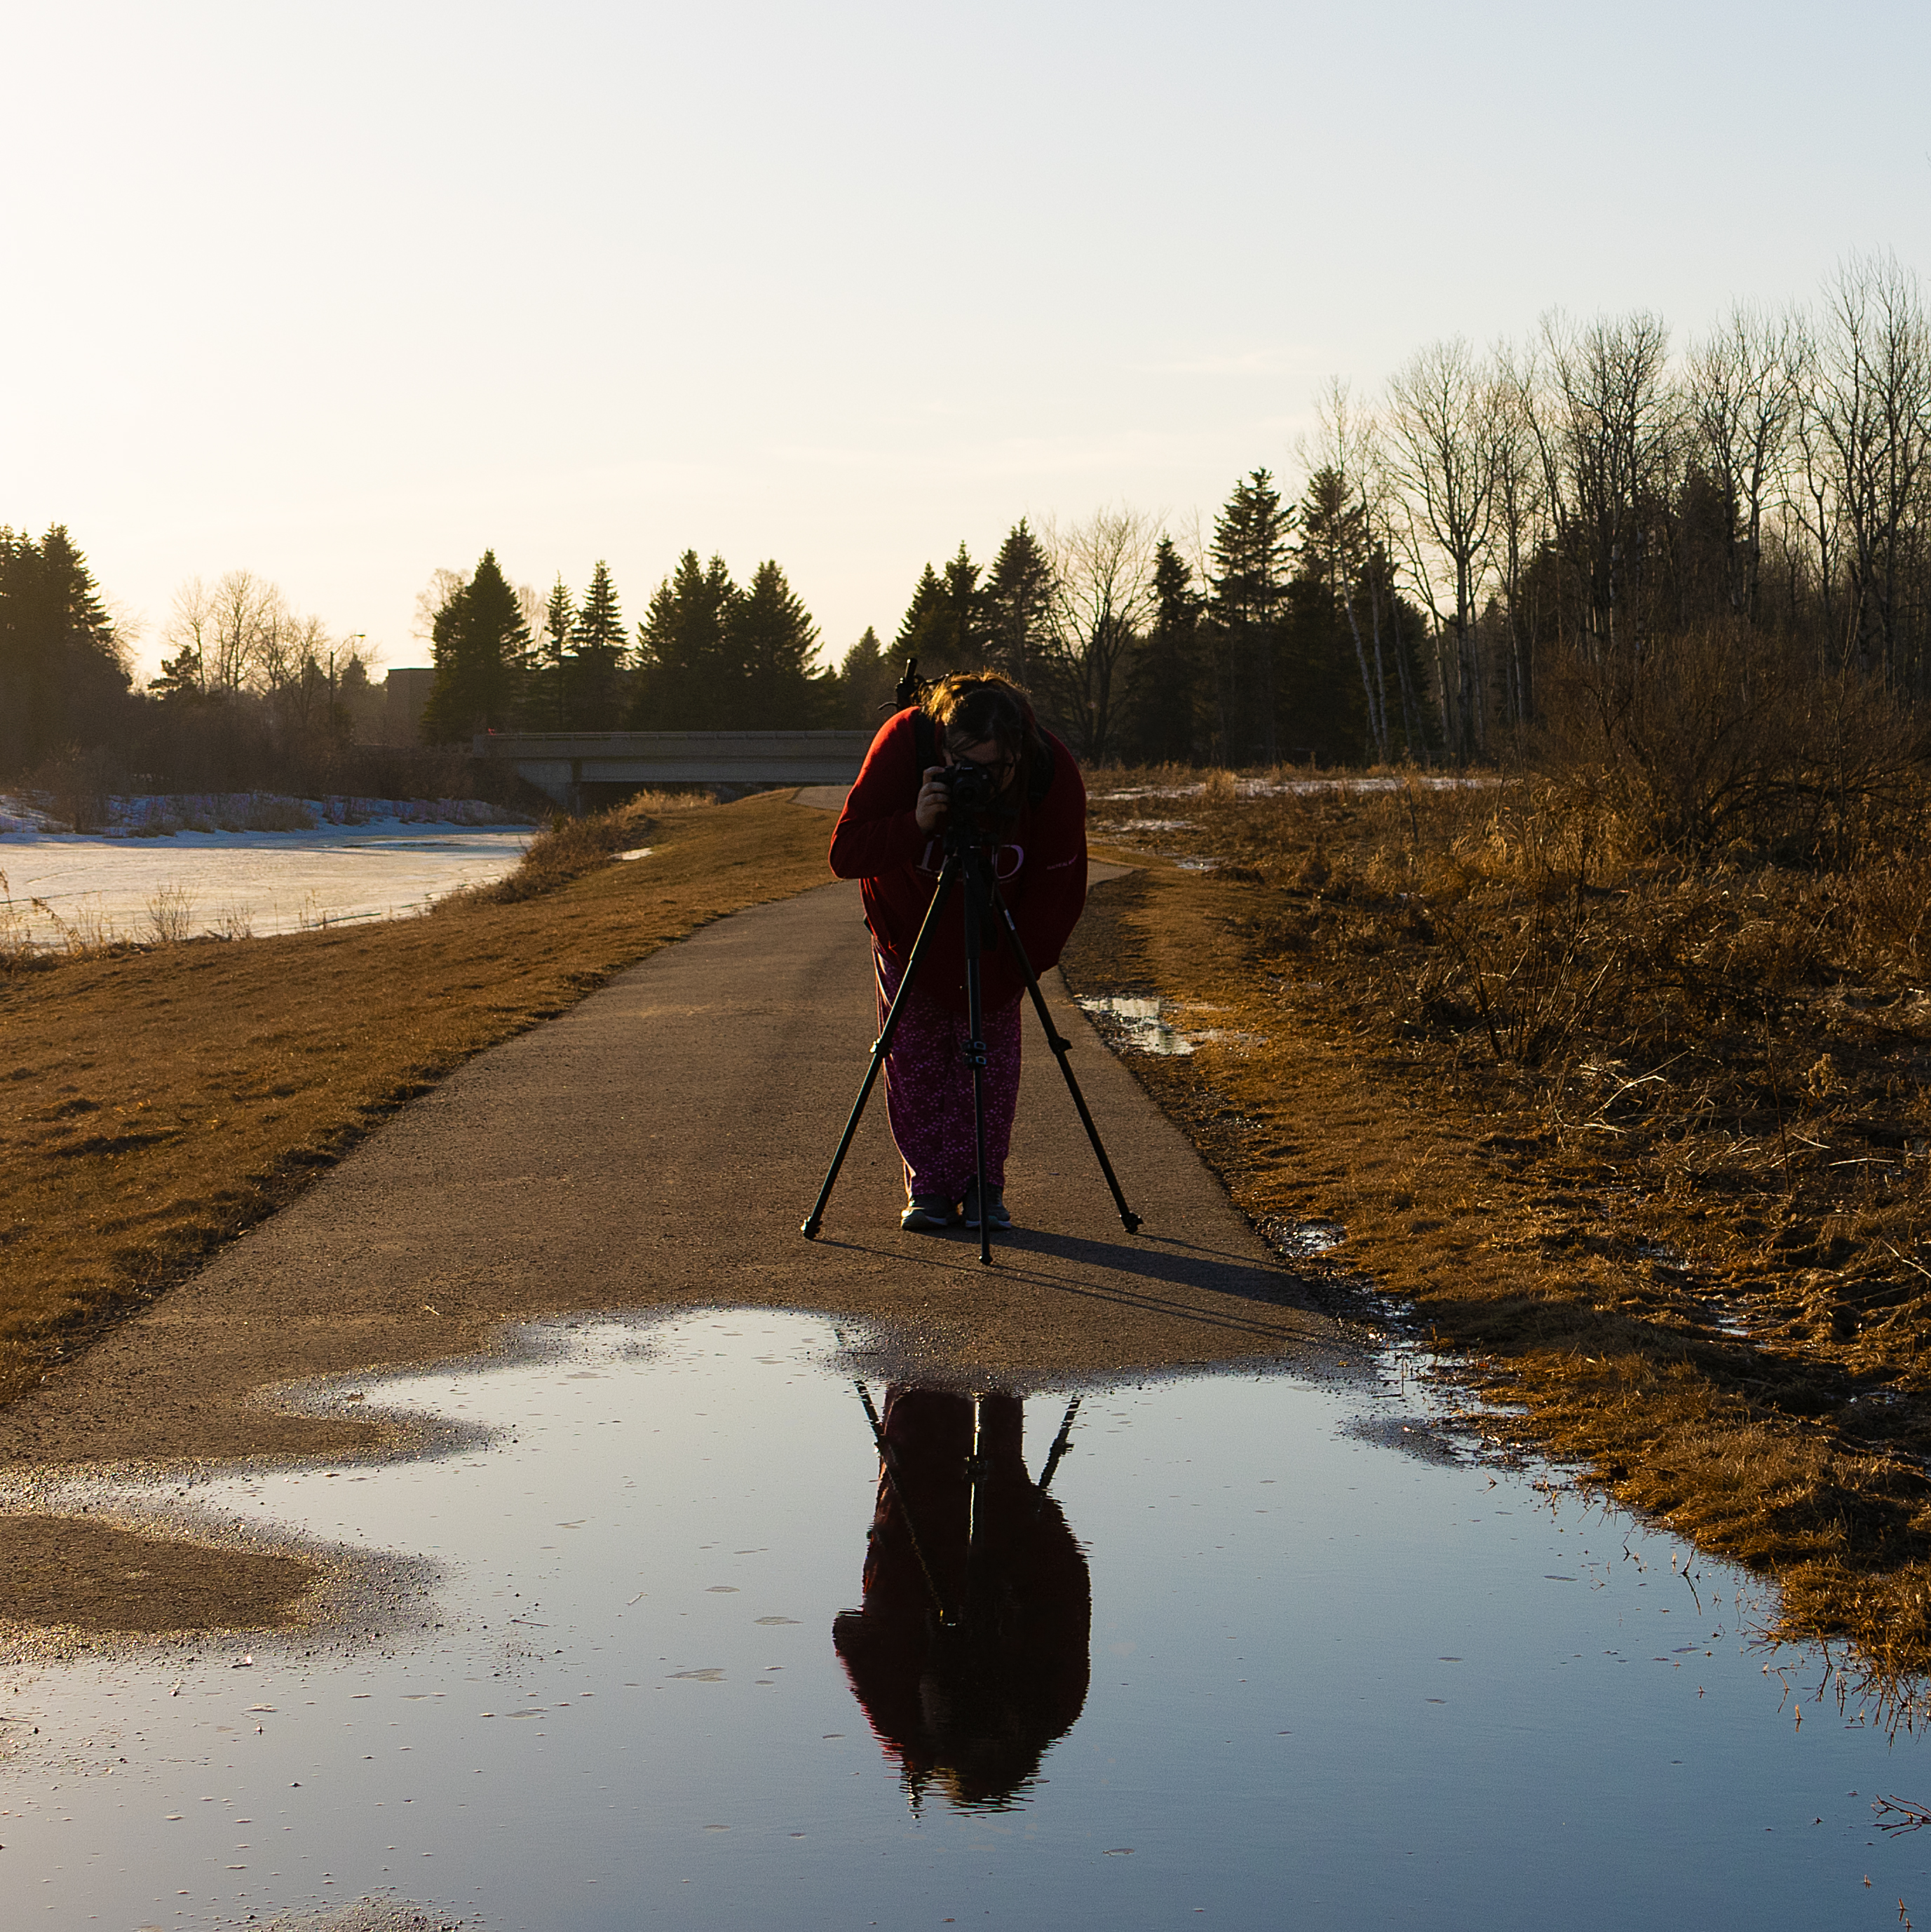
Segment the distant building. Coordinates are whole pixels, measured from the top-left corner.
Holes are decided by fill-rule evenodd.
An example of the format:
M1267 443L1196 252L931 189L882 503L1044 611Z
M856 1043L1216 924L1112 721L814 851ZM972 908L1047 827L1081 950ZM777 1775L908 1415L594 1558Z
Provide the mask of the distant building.
M385 702L381 725L381 742L391 746L414 746L419 742L419 727L433 692L436 671L432 668L413 667L390 669L383 685Z

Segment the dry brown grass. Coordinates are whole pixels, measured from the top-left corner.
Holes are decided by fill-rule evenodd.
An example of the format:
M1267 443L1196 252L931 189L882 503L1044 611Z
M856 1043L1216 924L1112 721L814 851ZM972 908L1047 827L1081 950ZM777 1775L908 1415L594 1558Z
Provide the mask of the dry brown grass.
M0 1400L19 1393L106 1322L156 1296L216 1246L276 1208L386 1115L475 1052L559 1012L622 968L722 914L822 882L826 819L769 794L730 806L649 814L641 808L557 826L532 844L527 876L452 900L424 918L229 943L208 940L21 963L0 982ZM647 844L649 859L612 864L611 852Z
M1507 1426L1714 1550L1779 1575L1796 1626L1847 1630L1893 1664L1931 1664L1931 1112L1924 1078L1931 1064L1931 865L1925 857L1924 800L1831 868L1791 869L1735 848L1696 863L1661 859L1599 800L1522 783L1444 792L1414 784L1256 797L1222 777L1180 799L1109 800L1104 776L1094 782L1096 830L1165 817L1189 825L1122 839L1223 862L1208 873L1156 867L1102 896L1067 964L1081 990L1150 993L1210 1007L1227 1041L1138 1070L1255 1217L1331 1217L1349 1229L1343 1254L1527 1412Z

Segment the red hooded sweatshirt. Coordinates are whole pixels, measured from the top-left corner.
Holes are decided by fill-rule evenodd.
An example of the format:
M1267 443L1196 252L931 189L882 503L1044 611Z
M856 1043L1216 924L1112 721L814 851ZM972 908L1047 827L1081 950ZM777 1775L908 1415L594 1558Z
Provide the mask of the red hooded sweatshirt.
M877 732L834 830L829 856L835 874L860 879L866 922L880 947L901 963L909 958L943 865L943 824L930 835L918 828L914 810L923 774L917 752L914 709L893 716ZM1054 754L1051 784L1036 805L1027 797L1027 772L1022 769L1007 797L1018 799L1016 817L996 820L1000 841L995 856L1000 888L1036 974L1053 968L1083 908L1086 889L1085 790L1073 756L1058 738L1042 731ZM965 1011L963 886L954 891L919 976L921 990L958 1012ZM989 1009L1021 995L1025 982L1002 930L991 920L982 924L982 999Z

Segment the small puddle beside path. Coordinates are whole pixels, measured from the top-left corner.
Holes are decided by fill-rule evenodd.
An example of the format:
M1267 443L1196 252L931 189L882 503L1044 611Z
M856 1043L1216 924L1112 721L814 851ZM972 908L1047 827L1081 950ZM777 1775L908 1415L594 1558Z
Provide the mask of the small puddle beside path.
M1413 1383L1368 1389L1237 1372L1081 1392L1046 1494L1038 1490L1074 1392L986 1399L866 1387L894 1446L897 1481L883 1490L868 1413L823 1321L747 1312L546 1329L538 1356L361 1386L367 1406L433 1413L465 1432L447 1454L394 1463L223 1477L191 1492L199 1510L433 1564L442 1580L372 1642L333 1637L158 1648L0 1675L0 1883L10 1927L327 1924L364 1898L410 1901L469 1926L575 1932L634 1927L994 1925L1617 1928L1655 1924L1891 1925L1931 1906L1926 1842L1875 1829L1874 1798L1931 1799L1931 1760L1916 1737L1840 1711L1816 1655L1754 1647L1749 1632L1769 1607L1756 1586L1543 1479L1468 1462L1436 1434Z

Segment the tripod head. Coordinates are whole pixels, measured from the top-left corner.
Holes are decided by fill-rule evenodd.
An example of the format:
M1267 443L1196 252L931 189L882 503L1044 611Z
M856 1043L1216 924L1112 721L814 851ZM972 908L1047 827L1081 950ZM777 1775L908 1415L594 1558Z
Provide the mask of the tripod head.
M989 766L968 758L955 758L936 773L936 781L949 795L942 842L948 855L989 853L1000 840L997 820L1016 818L1016 808L1006 796L1011 776L1011 766Z
M918 674L919 658L914 654L907 658L904 671L895 689L895 709L901 711L920 702L929 686L929 681L920 679Z

